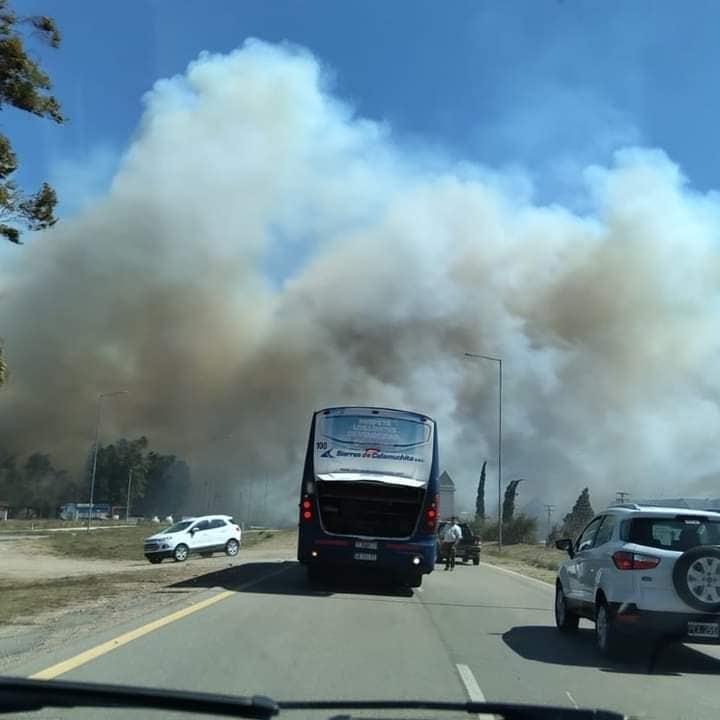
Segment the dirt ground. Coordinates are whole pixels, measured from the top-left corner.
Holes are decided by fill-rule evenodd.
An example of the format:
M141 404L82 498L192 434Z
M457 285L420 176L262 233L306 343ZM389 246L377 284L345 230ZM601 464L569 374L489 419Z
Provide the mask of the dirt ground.
M149 563L137 561L113 561L69 558L61 557L49 552L44 538L40 537L27 538L15 538L3 540L0 544L1 559L0 564L0 572L3 580L14 580L27 581L96 574L124 572L152 567Z
M98 628L116 625L173 604L203 590L203 586L175 589L176 584L232 566L249 562L290 560L295 556L296 530L286 530L251 546L244 547L235 559L218 553L210 558L192 557L184 563L164 562L159 566L143 561L93 560L63 557L49 552L41 537L3 539L0 543L0 674L12 674L13 666L22 663L38 652L53 649L96 632Z

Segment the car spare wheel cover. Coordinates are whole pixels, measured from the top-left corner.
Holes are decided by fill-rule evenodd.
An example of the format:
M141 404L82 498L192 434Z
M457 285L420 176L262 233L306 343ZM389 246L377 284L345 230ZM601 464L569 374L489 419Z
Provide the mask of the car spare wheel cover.
M673 580L676 590L681 598L690 606L698 610L709 612L716 612L720 610L720 547L714 546L697 546L684 553L676 562L673 573Z

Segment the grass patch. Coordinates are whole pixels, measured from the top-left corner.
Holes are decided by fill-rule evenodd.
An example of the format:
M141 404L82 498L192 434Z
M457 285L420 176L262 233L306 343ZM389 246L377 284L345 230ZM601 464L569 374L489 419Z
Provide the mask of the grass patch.
M82 530L51 533L44 540L49 551L64 556L86 559L131 560L144 560L143 547L143 540L157 530L157 526L141 525L135 527L88 531Z
M516 545L504 546L500 552L496 545L484 544L481 557L481 561L505 567L538 579L554 584L558 565L566 556L566 554L554 548L547 548L537 545Z
M110 597L118 593L120 588L114 587L121 582L128 582L127 576L119 574L114 576L95 575L78 577L67 577L49 580L28 582L0 580L0 624L4 624L19 618L27 617L48 611L55 610L84 601L91 601L103 597Z

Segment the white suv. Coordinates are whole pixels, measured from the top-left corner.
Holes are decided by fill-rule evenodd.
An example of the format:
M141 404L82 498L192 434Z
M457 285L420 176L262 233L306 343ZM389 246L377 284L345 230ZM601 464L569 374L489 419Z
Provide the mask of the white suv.
M625 649L627 637L634 632L651 641L661 637L692 642L720 643L720 512L627 504L612 506L592 520L574 542L568 538L556 541L557 548L567 551L569 557L560 563L556 583L555 615L557 627L564 632L576 631L581 616L595 622L597 646L606 655L618 655Z
M178 562L185 561L191 553L209 557L215 551L223 551L229 556L236 556L241 546L241 529L229 515L209 515L195 518L185 519L147 538L144 542L144 555L152 563L160 563L162 559L171 557Z

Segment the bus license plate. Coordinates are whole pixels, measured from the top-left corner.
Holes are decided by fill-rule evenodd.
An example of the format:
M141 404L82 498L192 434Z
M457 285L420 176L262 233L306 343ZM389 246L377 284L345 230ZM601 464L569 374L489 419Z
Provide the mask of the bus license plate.
M354 560L377 561L377 553L364 553L360 552L360 553L356 552L354 555Z
M688 636L692 637L715 638L720 638L720 624L716 623L692 622L688 622Z
M377 550L378 544L374 541L355 541L355 548L358 549Z

